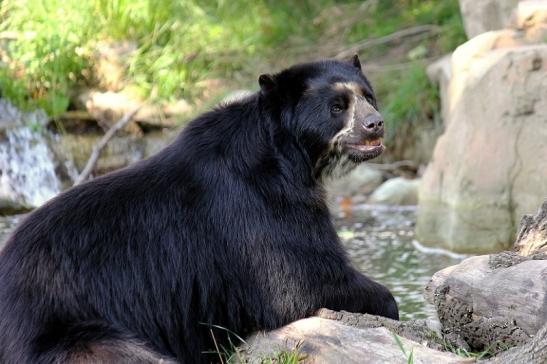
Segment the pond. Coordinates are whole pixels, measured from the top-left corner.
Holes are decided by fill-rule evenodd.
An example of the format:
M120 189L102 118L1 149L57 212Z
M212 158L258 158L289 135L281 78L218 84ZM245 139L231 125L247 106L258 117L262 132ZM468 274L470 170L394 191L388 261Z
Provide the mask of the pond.
M368 205L359 205L352 208L350 214L346 213L335 216L335 222L339 234L354 265L363 273L388 287L395 297L399 306L401 319L406 320L411 319L424 318L433 314L434 310L433 306L426 303L423 297L423 289L434 273L448 266L459 263L465 256L460 255L439 249L434 249L423 247L415 240L414 231L416 212L416 207Z
M341 238L354 265L365 274L387 286L393 293L398 303L401 314L401 319L425 318L434 312L433 307L425 302L423 296L423 288L433 274L437 271L448 266L456 264L464 257L435 249L426 249L416 243L414 237L414 226L416 211L415 207L398 207L371 205L356 205L351 210L351 216L335 216L334 220ZM0 220L0 248L10 232L21 219L21 216L2 216Z

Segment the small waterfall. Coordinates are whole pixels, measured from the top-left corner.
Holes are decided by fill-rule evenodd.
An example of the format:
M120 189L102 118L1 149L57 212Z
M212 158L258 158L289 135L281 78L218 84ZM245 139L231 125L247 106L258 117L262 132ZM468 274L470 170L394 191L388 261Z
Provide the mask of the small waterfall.
M61 184L55 172L55 163L46 141L43 130L47 122L47 117L41 110L30 113L23 113L6 100L0 100L0 198L23 206L32 207L38 207L61 191Z

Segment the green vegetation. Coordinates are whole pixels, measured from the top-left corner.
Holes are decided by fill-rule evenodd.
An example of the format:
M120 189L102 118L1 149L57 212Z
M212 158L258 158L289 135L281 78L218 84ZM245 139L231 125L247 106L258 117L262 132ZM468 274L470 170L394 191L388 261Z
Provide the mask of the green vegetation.
M400 336L394 333L392 333L393 336L399 348L402 352L407 361L407 364L413 364L414 362L413 350L411 350L408 354L406 351L401 340Z
M255 85L254 76L261 71L277 69L296 61L335 56L343 50L364 40L386 36L400 30L427 24L434 26L433 31L420 35L398 39L358 49L375 86L388 126L393 130L402 123L430 119L437 108L437 92L427 81L424 71L426 62L452 49L465 40L457 0L437 1L433 0L301 1L277 0L248 1L146 0L4 0L0 5L0 88L3 95L22 107L42 107L52 116L60 114L70 107L73 95L79 86L95 86L94 72L97 50L101 44L127 41L134 42L136 49L129 58L124 73L130 87L143 97L158 101L180 98L196 100L207 86L204 80L215 78L231 80L233 87Z
M201 324L208 326L215 346L215 350L207 352L216 356L220 364L246 364L247 360L243 357L237 347L239 345L246 344L245 340L232 331L224 327L216 325ZM300 353L299 350L301 343L300 343L291 351L283 351L275 353L271 356L265 357L261 360L261 364L297 364L307 356ZM227 335L228 343L227 348L218 344L217 337L219 335Z
M283 352L276 353L272 356L261 359L261 364L298 364L306 357L296 351L285 351ZM227 352L218 354L218 359L220 363L225 364L246 364L248 361L241 357L241 355L236 351L231 352Z
M293 352L285 352L277 353L274 357L270 358L266 358L262 360L262 364L297 364L301 362L301 361L306 358L300 354L296 351L291 351Z

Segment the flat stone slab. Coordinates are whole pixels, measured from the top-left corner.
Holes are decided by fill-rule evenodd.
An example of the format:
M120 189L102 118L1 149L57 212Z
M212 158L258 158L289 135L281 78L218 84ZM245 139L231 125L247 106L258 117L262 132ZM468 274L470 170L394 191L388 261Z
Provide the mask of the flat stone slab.
M281 352L298 350L302 360L298 363L317 364L363 364L408 363L408 356L412 355L414 364L463 363L470 363L474 361L446 352L441 352L427 347L419 343L397 336L384 327L372 328L361 328L347 325L338 321L316 317L311 317L293 323L271 332L254 334L247 342L245 353L250 363L261 363L264 358L272 357ZM403 349L399 346L396 337L400 340Z

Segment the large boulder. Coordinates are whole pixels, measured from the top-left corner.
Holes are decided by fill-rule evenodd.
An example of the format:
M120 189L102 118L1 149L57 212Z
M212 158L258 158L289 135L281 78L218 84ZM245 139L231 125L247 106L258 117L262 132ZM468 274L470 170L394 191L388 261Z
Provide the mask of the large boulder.
M494 353L525 342L547 323L547 260L543 260L546 256L524 257L511 253L503 253L499 255L487 255L468 258L458 265L446 268L436 273L426 287L425 293L426 299L436 307L445 335L452 335L454 339L463 340L474 352L488 349Z
M507 348L525 343L547 326L547 256L543 250L547 242L547 200L536 216L526 216L522 221L519 236L515 245L515 251L509 251L497 254L473 257L465 260L457 265L443 269L435 274L426 287L425 292L426 300L435 305L442 327L442 336L447 340L475 351L481 351L487 349L491 352L503 351ZM542 364L547 358L547 352L533 361ZM533 345L531 349L538 348Z
M519 0L459 0L464 26L468 38L472 38L477 35L492 30L496 30L506 28L510 23L513 10L519 2Z
M327 188L329 195L337 197L350 197L356 195L368 194L382 184L383 180L383 176L382 172L369 166L365 163L360 165L347 175L337 179L328 181Z
M457 48L451 58L450 79L446 96L442 101L446 112L446 131L437 141L432 160L423 176L420 189L417 225L417 237L423 244L440 245L459 252L483 253L508 249L512 243L520 217L537 209L539 203L547 194L547 118L547 92L539 92L547 89L547 44L538 44L547 34L547 29L537 27L526 31L507 30L482 34Z
M368 202L372 204L405 205L416 205L418 201L417 197L420 183L420 179L409 179L401 177L397 177L388 180L376 189L369 198Z

